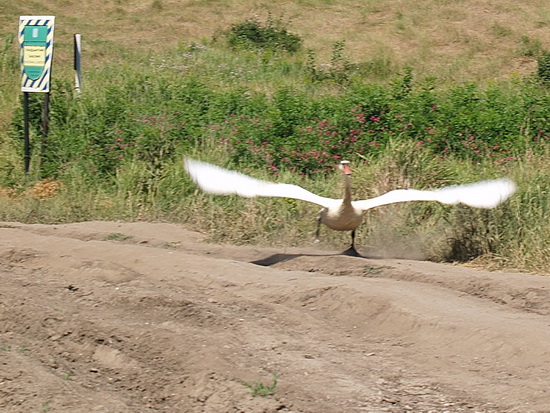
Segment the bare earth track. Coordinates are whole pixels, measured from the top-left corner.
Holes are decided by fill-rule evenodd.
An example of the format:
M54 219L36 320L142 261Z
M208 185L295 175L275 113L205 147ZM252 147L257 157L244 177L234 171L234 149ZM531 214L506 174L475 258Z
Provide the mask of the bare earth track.
M550 277L484 272L467 268L416 261L348 257L310 248L281 250L206 244L201 235L171 224L92 222L53 226L0 222L0 412L115 412L293 412L330 413L353 412L550 412ZM275 373L279 378L273 396L253 396L246 384L271 383Z

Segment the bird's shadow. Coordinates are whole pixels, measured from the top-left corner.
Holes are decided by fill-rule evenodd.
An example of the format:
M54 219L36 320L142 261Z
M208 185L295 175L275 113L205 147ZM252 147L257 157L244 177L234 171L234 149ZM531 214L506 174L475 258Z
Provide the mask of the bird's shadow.
M365 256L360 254L356 249L351 248L347 250L340 253L330 254L302 254L304 253L291 254L277 253L265 258L255 261L251 261L252 264L268 267L282 262L289 261L293 259L306 256L315 257L345 256L350 256L360 258L369 258Z

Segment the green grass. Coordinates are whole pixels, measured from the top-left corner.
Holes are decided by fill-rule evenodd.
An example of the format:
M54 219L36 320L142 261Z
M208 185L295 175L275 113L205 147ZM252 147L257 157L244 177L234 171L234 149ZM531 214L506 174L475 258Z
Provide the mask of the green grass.
M124 241L132 239L134 237L125 234L119 233L112 233L105 236L104 240L109 241Z
M363 271L365 276L369 276L378 275L382 274L386 269L391 269L394 267L388 266L377 266L367 265L369 266L365 266L364 271Z
M446 206L430 203L414 203L389 206L369 211L356 236L360 248L375 247L395 253L408 254L415 251L434 261L476 261L486 267L516 269L545 273L550 263L548 254L550 226L547 216L550 211L550 184L547 178L550 174L550 157L546 154L537 155L501 168L491 163L471 164L466 161L427 159L407 145L394 145L390 156L368 163L354 164L353 184L355 196L360 199L374 196L393 188L413 185L419 189L508 175L518 183L518 193L504 204L493 210L483 211L461 206ZM253 199L206 195L198 191L185 174L180 159L165 166L164 177L157 182L154 196L136 188L143 176L132 171L122 172L117 176L116 185L102 184L66 177L63 190L51 198L37 199L25 194L16 199L0 197L0 220L9 221L56 223L98 219L113 220L161 220L181 223L208 234L211 242L281 246L311 246L318 206L291 200L265 198ZM276 177L255 168L247 171L255 177L299 184L316 193L339 198L341 189L340 177L335 173L326 177L305 178L288 172ZM346 249L350 235L322 228L320 248ZM108 239L119 240L128 238L123 234L112 234Z
M245 386L251 390L251 394L254 396L267 397L275 394L279 376L277 374L273 374L272 380L270 384L264 384L263 382L259 381L252 383L245 383Z

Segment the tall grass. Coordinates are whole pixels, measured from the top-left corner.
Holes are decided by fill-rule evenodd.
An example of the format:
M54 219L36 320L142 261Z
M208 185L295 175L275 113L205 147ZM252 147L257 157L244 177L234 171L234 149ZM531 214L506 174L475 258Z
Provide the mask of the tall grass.
M318 206L292 200L264 198L260 199L244 199L237 197L219 197L203 194L190 182L183 169L182 161L178 159L166 164L162 178L152 181L145 164L136 161L111 179L94 182L87 178L87 172L74 169L64 175L57 193L41 196L41 181L19 194L0 194L0 220L9 221L58 223L93 219L158 220L182 223L208 234L211 241L232 243L289 246L312 245ZM518 193L504 204L493 210L478 210L462 206L447 206L425 202L390 205L367 212L364 223L358 231L358 242L362 249L373 255L412 258L426 258L438 261L469 261L473 259L487 267L547 272L550 261L549 223L550 189L550 156L546 152L507 166L506 173L518 183ZM504 172L489 161L474 165L455 159L442 160L416 150L409 142L392 144L391 153L370 162L354 165L354 192L358 198L372 197L397 187L427 188L466 182L498 176ZM256 168L244 168L251 174L260 178L299 184L323 196L340 197L342 189L339 174L309 178L285 171L277 177ZM323 229L321 247L344 250L349 242L349 234Z
M14 103L13 98L15 91L19 85L18 80L18 72L19 64L15 50L14 39L14 34L0 35L0 130L5 130L10 120Z

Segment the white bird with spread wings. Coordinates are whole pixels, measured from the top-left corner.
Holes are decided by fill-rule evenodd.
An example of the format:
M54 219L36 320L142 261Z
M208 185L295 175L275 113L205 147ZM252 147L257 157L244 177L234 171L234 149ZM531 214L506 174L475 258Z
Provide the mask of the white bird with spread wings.
M363 218L363 213L371 208L394 203L414 201L435 201L450 205L463 204L473 207L489 209L497 206L509 198L516 191L516 185L510 180L506 178L476 182L471 184L451 186L430 190L402 189L393 190L374 198L363 200L352 200L351 181L351 170L349 161L341 161L339 167L342 172L344 181L344 195L342 199L334 199L319 196L297 185L281 183L275 183L253 178L238 172L229 170L207 163L188 158L184 160L186 169L194 182L205 192L220 195L238 195L244 197L276 197L291 198L317 204L323 207L318 218L318 224L316 233L318 238L321 223L337 231L351 231L352 240L351 247L345 252L351 255L358 255L355 246L355 233Z

